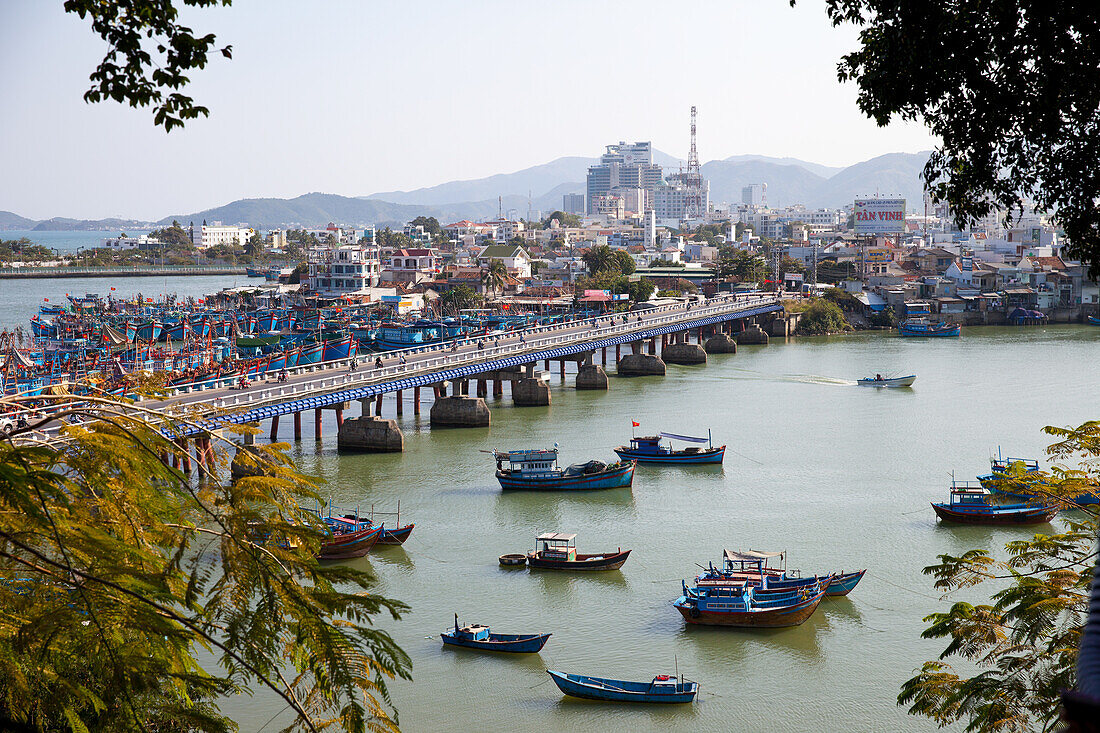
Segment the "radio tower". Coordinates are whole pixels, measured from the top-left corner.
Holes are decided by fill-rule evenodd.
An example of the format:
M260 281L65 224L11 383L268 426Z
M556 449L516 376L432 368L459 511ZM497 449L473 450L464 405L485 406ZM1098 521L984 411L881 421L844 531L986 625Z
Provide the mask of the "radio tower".
M687 170L686 174L682 174L682 180L688 192L685 202L685 217L690 219L703 216L702 179L696 144L696 108L693 104L691 108L690 141L690 147Z

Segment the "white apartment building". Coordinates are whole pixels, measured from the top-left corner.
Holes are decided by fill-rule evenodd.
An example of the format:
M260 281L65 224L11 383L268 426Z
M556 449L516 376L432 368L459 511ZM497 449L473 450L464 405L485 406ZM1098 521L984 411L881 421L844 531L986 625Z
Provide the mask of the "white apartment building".
M380 282L381 266L378 249L374 246L358 245L341 245L333 247L314 247L307 253L309 290L323 295L337 295L356 292L375 286Z
M129 237L121 236L113 238L106 238L102 240L101 245L104 248L120 250L130 250L134 249L145 250L155 250L163 247L163 242L155 238L151 238L147 235L141 235L137 237Z
M203 224L200 228L194 230L193 237L193 245L201 249L207 249L215 246L224 245L243 248L254 233L253 229L238 225L226 226L216 222L212 225Z

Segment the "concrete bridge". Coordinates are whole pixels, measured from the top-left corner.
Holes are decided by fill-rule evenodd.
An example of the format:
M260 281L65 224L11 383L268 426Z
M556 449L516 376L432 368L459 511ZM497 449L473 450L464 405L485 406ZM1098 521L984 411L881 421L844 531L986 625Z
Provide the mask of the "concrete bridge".
M491 382L494 396L503 397L503 383L510 383L513 402L518 406L547 405L551 398L546 373L536 369L540 361L547 371L555 360L564 378L566 361L577 362L577 389L607 389L609 385L604 368L612 350L618 376L664 375L666 363L705 364L708 352L735 352L737 343L767 343L768 331L779 336L790 332L790 323L775 295L721 296L693 306L678 305L535 328L505 335L444 345L359 356L357 369L350 369L350 360L291 368L287 382L279 383L270 378L244 390L236 388L228 381L202 388L184 387L165 400L148 406L189 409L210 421L206 429L213 430L224 423L257 425L262 421L271 420L270 439L278 440L280 417L293 416L295 440L302 438L301 413L314 410L314 435L320 439L322 410L335 410L341 450L386 451L403 450L403 439L395 421L379 419L383 394L395 394L398 414L402 414L406 394L411 391L414 412L420 413L422 388L432 389L431 423L433 427L488 427L491 417L485 402ZM362 406L362 417L344 420L344 413L356 399ZM202 428L194 427L189 433L202 446ZM470 394L470 382L476 382L475 395Z

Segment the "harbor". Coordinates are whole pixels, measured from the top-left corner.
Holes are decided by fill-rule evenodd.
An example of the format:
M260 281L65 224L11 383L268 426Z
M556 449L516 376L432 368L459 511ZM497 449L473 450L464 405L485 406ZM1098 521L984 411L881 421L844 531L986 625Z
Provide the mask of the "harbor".
M404 546L379 548L348 564L376 572L379 592L406 600L413 608L400 622L381 621L413 659L414 681L391 685L403 730L509 730L519 718L531 727L618 731L696 729L808 730L826 717L854 730L935 731L934 723L911 716L895 704L898 688L924 660L936 657L943 645L920 639L924 617L968 596L963 592L944 602L921 570L939 555L980 547L998 551L1005 543L1052 527L941 526L927 502L943 500L951 469L984 475L999 443L1014 455L1039 457L1049 438L1039 431L1044 424L1078 424L1095 414L1095 395L1079 375L1093 357L1095 332L1084 326L1049 326L1034 329L972 328L963 339L903 339L889 333L863 333L837 338L778 339L710 359L705 367L669 365L665 377L612 378L609 391L576 391L572 362L563 381L556 367L549 376L552 405L515 409L508 397L485 399L494 416L490 428L432 431L428 412L397 415L392 397L384 400L382 418L395 420L406 437L403 454L339 454L334 413L325 411L320 444L308 428L291 451L303 470L324 480L324 496L340 506L400 507L402 520L417 524ZM825 599L801 626L768 631L689 626L671 604L706 562L720 561L724 549L785 551L804 574L869 568L849 597ZM630 441L633 420L638 434L707 435L727 447L723 465L691 467L639 464L631 488L575 493L501 491L490 451L559 446L561 464L615 459L614 448ZM647 680L678 670L701 687L691 706L619 706L591 704L564 697L545 672L549 669L621 680ZM632 549L629 561L613 572L575 573L510 569L497 562L501 553L529 551L536 533L575 533L580 552ZM505 655L444 647L439 635L457 614L501 633L553 633L539 654ZM275 713L273 700L261 693L224 702L245 731L260 729ZM920 374L912 388L866 390L855 383L869 372ZM1015 367L1021 360L1046 364L1044 378L1021 389ZM1012 393L1012 406L974 396Z

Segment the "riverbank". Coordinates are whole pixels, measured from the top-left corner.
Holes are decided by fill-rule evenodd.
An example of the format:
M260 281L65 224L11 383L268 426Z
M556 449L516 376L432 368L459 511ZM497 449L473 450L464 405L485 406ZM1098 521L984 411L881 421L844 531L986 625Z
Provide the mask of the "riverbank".
M0 279L36 279L67 278L136 277L238 275L246 275L246 268L241 266L131 266L129 267L34 267L0 268Z

